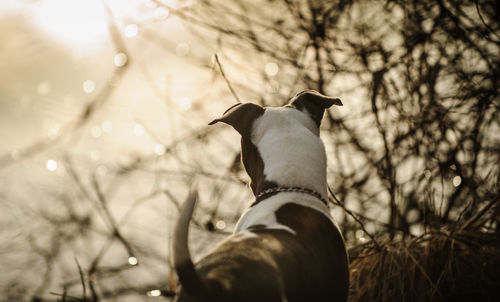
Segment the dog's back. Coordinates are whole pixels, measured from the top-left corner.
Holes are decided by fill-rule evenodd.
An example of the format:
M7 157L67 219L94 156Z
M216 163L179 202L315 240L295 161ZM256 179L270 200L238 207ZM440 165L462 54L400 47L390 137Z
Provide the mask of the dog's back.
M340 101L312 92L306 92L295 97L289 106L277 108L265 108L252 104L239 105L214 122L221 121L231 125L242 135L242 160L251 179L251 188L256 196L256 202L241 217L234 234L219 244L195 265L191 260L187 243L187 232L195 201L194 197L189 198L181 214L174 237L174 262L183 288L179 294L178 301L285 301L289 302L316 301L346 301L348 293L348 260L342 236L330 216L326 201L326 158L323 145L319 138L319 123L325 109L334 104L341 105Z

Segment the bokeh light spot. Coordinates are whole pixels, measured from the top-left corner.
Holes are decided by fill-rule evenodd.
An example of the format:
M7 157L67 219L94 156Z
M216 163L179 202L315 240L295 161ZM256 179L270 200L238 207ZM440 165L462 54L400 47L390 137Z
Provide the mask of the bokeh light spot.
M181 110L189 110L192 106L192 102L190 98L188 97L183 97L178 103L179 106Z
M146 296L153 297L159 297L161 295L161 291L157 289L153 290L151 290L146 293L148 295Z
M48 159L46 163L46 167L49 171L53 172L57 170L58 165L57 161L56 161L52 159Z
M50 93L51 89L51 86L49 82L47 81L42 81L44 82L40 82L37 87L37 91L39 95L44 96Z
M154 150L155 154L159 155L160 156L165 154L166 150L165 146L163 144L157 143L156 145L155 143Z
M61 128L60 125L56 124L50 126L48 130L47 135L49 139L54 140L58 137L60 136L60 132Z
M226 223L222 220L220 220L216 222L216 228L220 230L222 230L226 228Z
M133 129L134 134L139 137L144 135L145 134L145 130L143 126L139 124L136 124Z
M138 263L138 259L136 257L132 256L131 255L128 259L128 263L133 266L137 265Z
M176 47L176 54L179 56L183 57L188 55L190 51L190 47L188 43L184 42L180 42Z
M128 24L125 28L125 35L130 38L137 36L139 28L138 27L136 24Z
M168 8L164 7L158 7L157 9L156 7L154 14L156 19L159 20L163 20L167 19L170 13Z
M88 94L92 93L95 89L95 85L94 81L90 80L85 80L83 83L82 87L84 92Z
M125 66L128 60L128 58L126 54L121 52L116 54L115 53L114 60L114 65L118 67L122 67Z
M112 131L113 127L113 125L111 121L107 120L106 120L101 123L102 130L106 133L110 133Z
M273 77L277 75L279 71L279 67L276 63L272 62L265 64L265 72L267 76Z
M367 240L365 236L365 234L363 230L357 230L355 234L356 238L359 242L365 242Z
M91 128L91 135L96 138L97 138L101 137L102 133L102 131L100 127L96 125Z
M101 155L99 151L97 150L92 150L90 153L90 158L94 161L99 161L101 159Z

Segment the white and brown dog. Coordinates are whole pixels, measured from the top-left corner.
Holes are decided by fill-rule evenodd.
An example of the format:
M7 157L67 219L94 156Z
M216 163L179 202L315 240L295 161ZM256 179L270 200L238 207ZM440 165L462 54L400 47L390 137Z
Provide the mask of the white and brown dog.
M347 301L349 283L348 260L342 236L330 215L327 203L326 159L324 146L319 136L319 126L325 110L333 105L343 105L339 99L328 97L311 90L298 93L285 107L264 107L251 103L237 104L226 111L222 117L209 123L223 122L230 125L241 134L242 161L251 181L250 187L256 197L255 201L241 217L233 234L218 245L195 265L191 259L187 242L188 229L196 198L192 195L185 204L175 230L173 249L175 267L182 287L177 301L211 301L216 302L231 301L268 302Z

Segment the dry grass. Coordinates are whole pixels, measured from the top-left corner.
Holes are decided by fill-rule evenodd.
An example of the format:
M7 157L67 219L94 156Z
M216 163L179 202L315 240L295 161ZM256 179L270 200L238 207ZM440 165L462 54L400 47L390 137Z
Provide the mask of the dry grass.
M452 232L443 230L426 232L423 236L396 240L382 239L376 244L372 241L351 251L351 278L350 301L500 301L500 236L496 233L487 233L479 231L463 230Z

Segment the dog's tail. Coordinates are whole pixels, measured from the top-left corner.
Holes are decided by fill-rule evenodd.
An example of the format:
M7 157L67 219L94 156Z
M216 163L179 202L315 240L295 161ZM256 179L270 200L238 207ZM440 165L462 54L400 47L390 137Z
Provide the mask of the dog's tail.
M188 197L181 211L180 216L175 227L173 241L173 256L174 266L184 291L190 296L194 298L198 298L202 299L207 296L207 290L201 279L197 273L189 251L188 242L188 233L190 221L193 213L197 198L197 194L194 190Z

